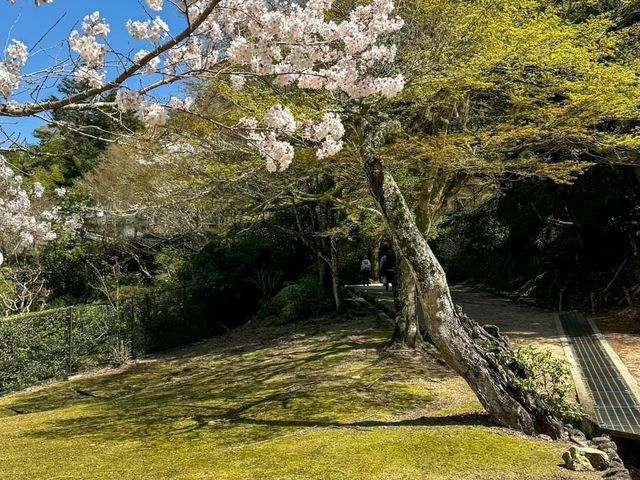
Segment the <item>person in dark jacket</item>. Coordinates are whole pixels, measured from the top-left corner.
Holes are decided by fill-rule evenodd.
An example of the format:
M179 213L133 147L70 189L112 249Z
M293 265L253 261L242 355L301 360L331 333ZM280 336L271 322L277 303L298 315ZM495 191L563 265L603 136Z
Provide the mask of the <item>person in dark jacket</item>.
M365 257L361 262L361 267L362 285L367 287L370 283L371 273L371 261L367 258Z
M379 262L379 271L381 282L388 292L390 283L394 288L395 282L394 276L395 274L395 259L394 254L390 252L382 255Z

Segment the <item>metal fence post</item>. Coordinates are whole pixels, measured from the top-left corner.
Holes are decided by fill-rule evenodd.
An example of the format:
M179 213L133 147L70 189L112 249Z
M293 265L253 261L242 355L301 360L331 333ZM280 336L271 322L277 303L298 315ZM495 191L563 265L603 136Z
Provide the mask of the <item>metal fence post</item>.
M188 322L186 310L187 286L183 283L181 290L180 307L181 311L182 323L183 339L182 343L188 342L189 338L188 326Z
M130 347L130 355L132 359L135 358L135 308L134 299L133 295L130 299L130 312L129 325Z

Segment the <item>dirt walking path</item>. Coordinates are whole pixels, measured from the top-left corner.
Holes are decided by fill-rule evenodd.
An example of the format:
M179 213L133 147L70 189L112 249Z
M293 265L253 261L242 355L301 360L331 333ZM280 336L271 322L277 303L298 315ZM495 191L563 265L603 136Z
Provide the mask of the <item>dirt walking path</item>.
M509 299L468 287L453 285L451 289L453 300L463 308L464 312L480 324L492 324L498 326L501 332L509 337L514 347L529 345L551 351L554 356L565 359L562 343L556 328L552 311L525 305ZM373 297L384 303L387 308L393 307L393 295L392 291L386 292L380 284L373 284L367 287L351 286L353 290L364 290L369 297Z
M467 287L461 286L453 286L451 290L454 302L462 306L465 313L481 324L492 324L498 326L501 332L507 335L515 347L522 346L529 344L539 348L551 351L554 356L565 358L561 340L556 327L552 311L527 305L502 297Z

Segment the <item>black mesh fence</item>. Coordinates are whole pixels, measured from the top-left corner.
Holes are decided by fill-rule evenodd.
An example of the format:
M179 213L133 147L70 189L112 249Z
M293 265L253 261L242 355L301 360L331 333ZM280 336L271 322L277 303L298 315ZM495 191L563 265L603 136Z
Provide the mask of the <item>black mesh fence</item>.
M209 286L197 285L161 290L147 290L139 292L134 296L120 299L112 304L97 304L74 306L0 318L0 393L22 388L51 379L62 379L79 372L99 366L121 363L128 358L134 358L142 354L181 346L225 331L222 323L214 319L215 306L211 304L211 299L219 296L220 292L212 296Z

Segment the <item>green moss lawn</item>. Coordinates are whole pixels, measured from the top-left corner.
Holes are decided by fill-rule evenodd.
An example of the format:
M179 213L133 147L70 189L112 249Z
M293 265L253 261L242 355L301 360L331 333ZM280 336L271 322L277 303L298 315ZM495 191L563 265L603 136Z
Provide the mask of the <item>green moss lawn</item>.
M565 445L525 438L507 430L491 426L468 387L430 356L404 353L384 354L379 347L390 335L390 325L382 319L360 313L332 319L323 319L297 326L247 327L224 338L137 362L120 371L95 374L0 398L0 480L76 479L125 480L204 479L226 480L481 479L549 479L582 478L558 466Z

